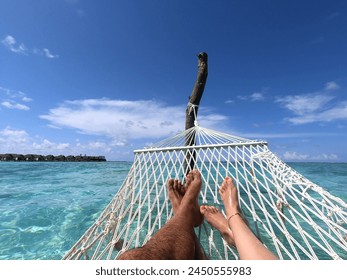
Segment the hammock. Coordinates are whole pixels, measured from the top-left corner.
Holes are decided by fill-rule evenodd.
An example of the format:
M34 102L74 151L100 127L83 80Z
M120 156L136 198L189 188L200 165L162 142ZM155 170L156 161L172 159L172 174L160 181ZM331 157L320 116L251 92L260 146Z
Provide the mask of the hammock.
M307 179L287 165L269 150L266 142L242 138L196 126L175 136L144 149L134 151L135 157L130 171L118 192L97 220L65 255L63 259L115 259L126 250L144 245L172 216L173 212L168 197L167 182L171 177L184 181L187 166L191 166L186 159L191 158L195 168L200 171L203 182L199 197L199 204L215 205L223 211L223 206L218 193L220 185L226 176L232 177L239 192L239 202L253 232L264 244L281 259L347 259L347 204ZM209 259L238 259L239 257L235 248L227 244L218 232L206 222L194 230ZM186 146L186 140L195 138L195 146Z

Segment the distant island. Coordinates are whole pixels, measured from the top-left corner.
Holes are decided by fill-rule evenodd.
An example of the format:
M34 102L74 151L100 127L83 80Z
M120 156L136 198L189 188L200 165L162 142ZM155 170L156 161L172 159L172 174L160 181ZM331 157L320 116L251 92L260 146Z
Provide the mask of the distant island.
M28 154L22 155L24 154L0 154L0 161L27 161L31 162L38 161L43 162L41 161L54 162L102 162L106 161L106 160L105 156L94 156L80 155L76 156L70 155L67 156L61 155L56 156L52 155L46 155Z

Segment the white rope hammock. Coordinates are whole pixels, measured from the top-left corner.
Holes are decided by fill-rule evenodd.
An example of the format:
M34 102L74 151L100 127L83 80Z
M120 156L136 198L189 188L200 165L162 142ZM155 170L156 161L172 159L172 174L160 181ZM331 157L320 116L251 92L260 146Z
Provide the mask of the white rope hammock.
M157 144L142 150L136 150L133 164L121 188L97 220L65 255L63 259L116 259L119 254L131 248L142 246L171 218L173 214L167 191L167 181L171 178L184 179L187 154L194 158L194 167L201 172L203 183L199 198L200 204L217 205L222 211L223 207L218 191L221 183L226 176L232 177L239 191L240 205L253 231L264 244L281 259L347 259L347 204L310 181L284 163L268 149L266 142L246 139L196 126ZM212 259L238 259L237 250L225 242L217 231L206 222L196 229L196 233L208 257ZM195 146L185 146L186 139L194 137L196 141Z

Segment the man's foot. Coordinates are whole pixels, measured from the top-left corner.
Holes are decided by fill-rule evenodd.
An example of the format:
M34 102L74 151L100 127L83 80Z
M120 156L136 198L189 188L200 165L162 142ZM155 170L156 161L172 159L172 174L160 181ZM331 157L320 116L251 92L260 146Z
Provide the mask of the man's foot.
M197 170L191 170L186 177L186 194L192 198L197 198L199 194L201 187L202 183L201 179L201 175L199 171Z
M216 207L212 206L206 206L204 205L200 207L200 211L203 215L209 224L218 230L221 234L224 240L230 245L235 246L234 237L233 239L233 234L228 225L227 219L224 216Z
M233 181L230 177L226 177L223 182L219 191L222 200L224 205L227 216L228 217L236 213L240 213L241 215L241 211L239 207L238 198L238 193L236 188L234 185Z
M179 180L170 179L168 182L168 193L170 201L171 202L174 214L176 214L178 210L181 203L181 201L185 192L185 190L182 184Z
M197 170L192 170L186 177L186 185L185 194L182 200L182 203L184 200L184 203L193 205L194 221L194 225L195 227L200 225L203 221L203 216L200 212L200 207L198 202L198 198L202 183L201 178L200 172Z

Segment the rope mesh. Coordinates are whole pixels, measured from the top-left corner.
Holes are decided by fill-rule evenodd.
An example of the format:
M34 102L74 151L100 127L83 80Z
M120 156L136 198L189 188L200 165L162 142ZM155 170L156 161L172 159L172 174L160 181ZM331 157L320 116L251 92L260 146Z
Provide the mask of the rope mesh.
M201 172L203 183L199 198L199 203L219 206L223 210L218 191L221 183L226 176L233 177L239 192L240 206L249 222L249 226L261 241L281 259L347 259L347 204L310 181L284 163L267 148L267 142L244 139L196 126L166 140L147 148L135 151L134 162L121 188L97 220L65 255L63 259L116 259L119 254L131 248L142 246L172 217L173 213L168 197L166 182L171 178L179 179L184 182L187 155L194 159L194 167ZM225 242L219 233L205 221L201 226L195 229L201 244L210 259L239 259L236 249ZM195 137L197 143L193 146L184 146L188 137Z

